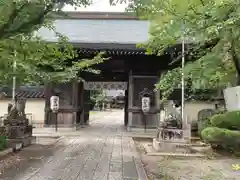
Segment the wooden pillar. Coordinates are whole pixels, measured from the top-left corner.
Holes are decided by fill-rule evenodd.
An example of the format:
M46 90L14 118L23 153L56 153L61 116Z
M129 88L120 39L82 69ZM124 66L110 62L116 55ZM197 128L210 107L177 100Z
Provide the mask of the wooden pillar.
M90 106L90 91L88 90L84 90L84 125L89 125L89 120Z
M133 115L132 112L129 111L129 109L133 107L133 83L132 70L130 70L129 75L128 90L128 131L132 131L132 119Z
M72 85L72 125L76 125L77 121L77 119L79 108L78 104L80 103L78 101L79 97L78 99L79 93L78 94L79 90L79 82L77 80L73 80Z
M127 126L128 124L128 90L125 90L125 98L124 107L125 105L124 110L124 125Z
M79 107L81 107L81 111L79 113L79 120L78 118L79 125L83 125L84 123L84 86L83 82L80 82L79 85L79 97L78 99L79 103Z
M77 105L78 108L76 120L76 124L79 125L80 125L80 124L82 120L83 114L82 116L83 112L83 93L84 89L83 84L84 83L80 82L78 84L78 90L77 103L78 107Z
M45 110L44 121L44 125L50 125L55 123L55 122L52 115L50 108L50 99L53 94L53 85L49 83L50 84L46 84L45 87L44 91L45 99Z

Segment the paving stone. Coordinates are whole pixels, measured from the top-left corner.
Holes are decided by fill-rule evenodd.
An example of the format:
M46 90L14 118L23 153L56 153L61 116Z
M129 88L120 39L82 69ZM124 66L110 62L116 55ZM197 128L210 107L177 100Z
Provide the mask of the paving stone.
M138 179L137 173L134 161L134 157L136 153L132 143L133 142L131 138L122 136L124 129L122 126L123 121L122 118L123 117L122 112L111 112L102 119L96 119L91 123L90 127L84 128L77 132L65 137L58 143L60 148L56 149L56 150L51 157L46 157L38 164L37 164L35 169L30 169L33 164L29 163L29 168L18 171L20 174L13 175L9 176L11 180L111 180ZM0 179L8 178L7 176ZM11 172L15 174L15 171Z
M115 173L111 172L110 171L108 178L110 180L123 180L122 172L113 172Z
M123 177L126 178L130 178L134 179L138 178L137 170L136 169L135 163L134 161L130 161L128 162L123 162Z

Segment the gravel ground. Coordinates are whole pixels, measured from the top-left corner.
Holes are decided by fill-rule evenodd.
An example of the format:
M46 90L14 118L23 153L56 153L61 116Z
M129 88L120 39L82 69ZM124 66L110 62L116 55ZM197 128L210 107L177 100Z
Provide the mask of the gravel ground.
M232 170L232 164L240 164L240 159L223 157L219 158L212 159L206 158L180 157L182 158L173 157L153 156L147 156L142 145L147 141L135 141L137 148L141 154L142 162L150 180L209 180L240 180L240 171L236 171Z

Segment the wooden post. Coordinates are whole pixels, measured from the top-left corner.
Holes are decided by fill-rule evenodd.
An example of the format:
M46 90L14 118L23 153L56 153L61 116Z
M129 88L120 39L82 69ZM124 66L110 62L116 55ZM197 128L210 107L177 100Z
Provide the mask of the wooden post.
M80 82L79 85L78 96L79 94L78 99L78 104L81 109L81 112L80 110L79 115L80 119L78 121L80 125L83 125L84 123L84 110L85 112L84 107L84 86L83 82Z
M45 114L44 121L44 125L49 125L51 124L53 119L51 114L50 105L50 97L52 96L53 88L52 84L46 84L45 87L44 91L45 99Z
M124 106L125 104L124 111L124 125L127 126L128 124L128 90L125 90L125 101Z
M73 80L72 83L72 125L75 126L76 126L77 120L77 116L78 118L77 114L79 110L79 105L78 107L79 101L79 82L77 80Z
M84 106L84 125L89 125L89 120L90 106L90 101L89 103L90 99L90 91L88 90L84 90L84 103L83 101L84 105L83 108Z
M129 74L128 89L128 108L132 108L133 106L133 83L132 70L130 70ZM128 131L132 131L132 116L133 118L132 112L128 112Z

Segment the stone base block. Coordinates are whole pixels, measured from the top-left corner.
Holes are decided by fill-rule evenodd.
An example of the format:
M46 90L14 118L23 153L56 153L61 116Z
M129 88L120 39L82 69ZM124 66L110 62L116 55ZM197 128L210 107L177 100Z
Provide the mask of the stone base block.
M28 124L28 119L24 118L20 118L18 119L11 119L13 120L4 119L3 124L4 122L5 127L6 125L17 126L24 126Z
M10 126L8 131L8 135L9 139L14 139L19 137L23 137L25 132L25 127L23 126Z
M23 146L22 142L13 140L8 140L8 147L13 149L13 151L17 151L21 149Z
M28 135L32 136L33 128L33 126L31 125L27 125L25 129L25 133L30 134Z
M6 133L6 128L4 127L0 127L0 135L5 135Z
M26 147L32 144L36 141L36 137L28 137L26 139L25 137L22 141L23 145L23 147Z
M161 141L157 141L155 137L153 140L152 146L153 148L156 152L163 152L180 153L191 153L191 149L190 147L191 145L186 143L182 140L173 140Z
M21 147L26 147L34 143L35 140L36 142L36 137L32 137L34 136L30 137L25 137L14 139L8 139L8 146L14 149L18 149L18 147L23 148Z

